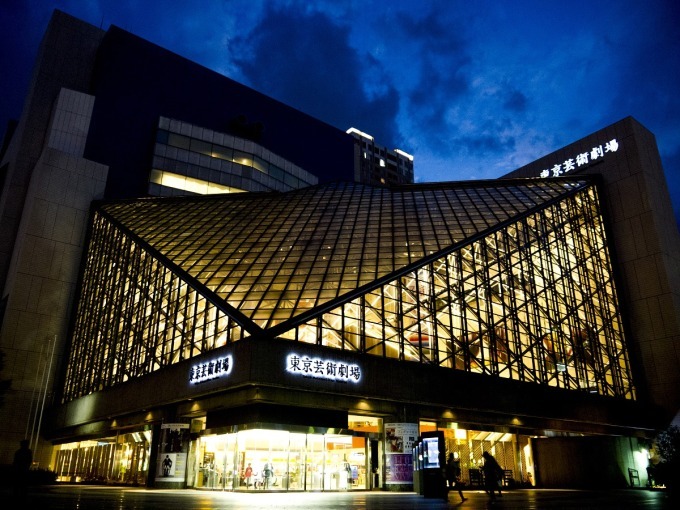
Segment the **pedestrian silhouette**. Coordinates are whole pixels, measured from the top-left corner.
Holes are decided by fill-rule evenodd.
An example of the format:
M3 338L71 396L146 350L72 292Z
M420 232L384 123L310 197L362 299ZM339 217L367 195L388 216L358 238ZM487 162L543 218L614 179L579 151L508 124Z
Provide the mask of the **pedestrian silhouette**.
M488 452L483 452L484 464L482 468L484 475L485 490L492 500L496 499L495 492L497 491L499 496L502 496L500 485L502 479L503 471L502 469L494 457Z
M33 453L29 446L29 442L26 438L20 441L20 448L15 452L13 462L13 467L15 479L14 489L16 494L24 494L28 485L29 473L33 460Z
M268 463L265 463L263 470L264 484L263 488L268 489L270 485L270 481L273 474L272 466Z
M460 460L456 458L453 453L449 453L445 469L446 477L448 485L446 491L445 499L448 499L448 491L458 488L457 489L462 502L467 500L463 494L460 479L461 473L460 464Z

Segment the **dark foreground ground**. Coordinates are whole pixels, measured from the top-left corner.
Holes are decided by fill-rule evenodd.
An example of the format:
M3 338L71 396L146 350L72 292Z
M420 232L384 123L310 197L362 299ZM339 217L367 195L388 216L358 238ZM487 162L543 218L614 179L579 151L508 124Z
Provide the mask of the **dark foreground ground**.
M450 493L448 501L426 498L414 493L370 492L282 493L241 493L197 491L67 485L57 485L29 489L24 496L16 497L6 488L0 495L0 509L97 510L215 510L219 509L232 510L284 509L307 510L345 510L349 509L388 510L429 509L558 509L562 510L615 509L679 509L680 505L665 492L640 489L597 491L539 489L520 489L506 492L494 502L490 502L488 496L482 491L465 491L466 501L461 503L457 492Z

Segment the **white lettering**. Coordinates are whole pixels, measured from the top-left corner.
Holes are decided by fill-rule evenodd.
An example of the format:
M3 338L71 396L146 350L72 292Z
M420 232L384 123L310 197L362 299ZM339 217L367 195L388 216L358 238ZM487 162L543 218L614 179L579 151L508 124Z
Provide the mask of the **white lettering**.
M296 354L290 354L287 358L286 372L304 377L321 378L339 382L349 382L358 383L361 378L361 370L359 366L354 364L349 364L332 360L316 358L311 358L307 356L300 356Z
M588 152L578 154L571 158L566 159L563 163L556 164L550 169L542 169L539 174L540 178L558 177L575 169L593 162L603 157L607 153L617 152L620 146L616 139L612 139L604 144L594 147Z
M208 361L192 367L189 374L189 382L192 384L196 384L220 377L224 377L230 374L232 367L232 355L227 356Z

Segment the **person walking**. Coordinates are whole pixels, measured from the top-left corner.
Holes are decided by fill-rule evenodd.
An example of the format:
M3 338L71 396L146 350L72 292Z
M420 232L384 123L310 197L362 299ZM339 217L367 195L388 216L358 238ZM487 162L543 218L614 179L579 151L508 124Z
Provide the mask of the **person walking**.
M503 470L502 469L496 460L488 451L483 452L484 464L482 468L484 475L484 481L485 489L491 500L495 500L496 498L495 492L498 491L498 495L502 497L500 486L500 482L502 479Z
M29 472L33 461L33 454L30 448L28 439L22 439L20 442L20 448L15 451L13 462L13 467L15 479L14 484L14 490L17 495L23 495L26 491L30 474Z
M460 479L461 473L460 464L460 460L454 456L454 453L450 452L448 455L445 471L448 485L446 491L445 499L448 499L448 492L456 486L462 503L468 499L463 494Z
M253 474L253 470L250 462L248 465L246 469L245 470L244 477L247 489L250 489L252 476Z
M273 474L273 470L271 464L266 462L263 468L263 476L264 480L263 485L263 489L266 490L270 488L270 481Z

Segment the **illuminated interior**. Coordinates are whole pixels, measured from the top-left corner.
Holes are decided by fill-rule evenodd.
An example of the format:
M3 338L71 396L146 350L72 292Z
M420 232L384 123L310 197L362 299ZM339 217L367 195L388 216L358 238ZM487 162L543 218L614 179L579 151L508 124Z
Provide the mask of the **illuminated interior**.
M530 436L525 435L460 428L457 423L451 423L445 428L439 428L443 432L447 455L451 453L460 461L461 475L461 481L469 488L484 488L482 467L484 463L483 452L490 452L504 470L502 484L508 486L519 484L526 486L533 486L533 463L530 444ZM438 430L435 422L420 422L420 433Z
M90 482L94 481L138 485L145 485L149 467L149 459L151 443L151 430L145 430L131 433L121 433L115 436L75 442L60 445L55 448L53 464L57 482Z
M196 194L215 194L243 192L244 190L183 175L161 170L153 169L150 175L150 182L163 186L185 191Z
M368 416L348 415L348 430L313 433L266 429L252 429L229 433L214 433L200 436L191 447L187 485L199 489L253 491L263 490L282 491L304 491L365 490L371 488L371 453L368 437L381 434L383 426L382 419ZM144 485L149 467L151 430L120 434L114 437L63 444L56 447L54 466L58 482L99 482ZM505 433L462 429L452 422L443 430L447 452L453 452L460 460L462 481L472 487L481 483L479 470L483 462L482 452L489 451L507 470L507 477L515 481L532 482L532 462L528 436ZM435 422L420 422L419 432L437 430ZM265 482L262 470L266 463L272 467L272 476ZM248 464L252 469L252 477L245 477Z
M389 188L343 183L316 186L288 192L140 200L99 204L95 211L68 364L65 401L107 388L253 335L277 337L366 354L497 376L520 381L626 398L635 398L616 290L595 183L585 178L577 180L528 180L413 185Z
M190 484L197 488L256 491L261 490L279 490L302 491L367 489L367 440L360 432L344 431L321 433L290 432L282 430L253 429L227 434L217 434L201 436L194 451L195 458L193 464L198 467L190 474ZM371 430L379 431L378 419L363 418L372 423ZM272 469L272 476L267 479L264 475L264 467L267 463ZM246 478L246 469L250 465L253 475Z

